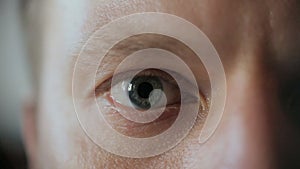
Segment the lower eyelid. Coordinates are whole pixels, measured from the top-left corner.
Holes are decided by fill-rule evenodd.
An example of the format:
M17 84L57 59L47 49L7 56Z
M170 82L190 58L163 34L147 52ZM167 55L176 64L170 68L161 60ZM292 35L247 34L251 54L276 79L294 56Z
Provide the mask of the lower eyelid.
M129 129L133 127L137 127L149 125L163 121L168 120L168 119L173 117L177 117L177 112L179 111L179 107L174 107L174 106L172 107L167 107L165 111L162 116L159 117L159 118L152 122L148 123L139 123L133 122L129 120L128 120L121 115L118 111L112 108L111 109L109 112L107 110L108 115L110 118L114 118L116 121L111 122L116 126L129 127ZM120 123L121 122L123 123Z
M166 129L173 124L173 123L176 119L177 116L180 109L180 104L169 105L164 112L162 116L152 122L143 124L141 123L131 122L133 121L128 120L119 113L112 102L107 93L106 93L102 96L101 96L99 102L104 102L105 101L101 99L104 99L110 104L108 105L103 106L105 111L103 113L106 119L111 126L119 132L128 136L135 137L148 137L152 135L150 134L157 135L159 131ZM101 103L100 104L99 106L101 106Z
M115 109L112 98L110 98L109 92L105 92L102 96L99 97L100 104L98 105L104 107L104 111L103 113L105 117L109 124L113 128L122 134L131 137L143 138L157 135L170 127L175 121L177 117L180 110L180 104L168 105L167 110L159 118L152 122L144 124L133 122L125 118ZM204 124L208 111L208 101L200 94L200 105L199 112L197 118L198 124Z

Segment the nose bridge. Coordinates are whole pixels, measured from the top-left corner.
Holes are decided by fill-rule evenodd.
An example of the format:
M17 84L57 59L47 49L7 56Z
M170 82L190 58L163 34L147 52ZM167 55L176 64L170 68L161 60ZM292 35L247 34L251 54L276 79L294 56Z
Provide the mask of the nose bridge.
M228 85L228 91L227 102L221 126L221 130L227 130L223 132L228 139L226 148L229 153L227 158L235 158L234 162L238 167L236 168L254 168L258 169L273 168L276 166L271 166L274 162L275 157L273 140L273 130L276 124L278 108L277 109L276 84L272 79L272 77L263 66L259 67L257 64L237 66L229 76L227 81Z

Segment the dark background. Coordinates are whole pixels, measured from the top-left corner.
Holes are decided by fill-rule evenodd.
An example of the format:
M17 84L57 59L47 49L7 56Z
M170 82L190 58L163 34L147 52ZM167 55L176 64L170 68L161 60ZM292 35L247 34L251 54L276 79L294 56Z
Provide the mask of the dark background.
M28 67L27 59L24 41L23 24L22 25L23 18L21 0L0 0L0 169L21 169L26 168L26 163L21 131L22 103L30 93Z

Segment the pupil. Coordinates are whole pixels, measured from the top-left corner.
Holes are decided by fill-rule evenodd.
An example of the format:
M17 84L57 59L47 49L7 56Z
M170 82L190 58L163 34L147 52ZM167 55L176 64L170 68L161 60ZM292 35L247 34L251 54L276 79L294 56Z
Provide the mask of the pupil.
M144 83L141 83L138 87L137 91L139 96L142 98L149 98L149 96L153 89L153 87L150 83L146 82L142 82Z

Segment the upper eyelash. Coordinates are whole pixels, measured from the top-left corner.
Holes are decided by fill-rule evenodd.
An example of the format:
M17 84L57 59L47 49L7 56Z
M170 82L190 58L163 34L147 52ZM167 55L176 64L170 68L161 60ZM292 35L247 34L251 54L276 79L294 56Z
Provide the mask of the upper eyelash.
M96 96L103 94L105 92L110 89L112 78L112 76L111 76L105 80L101 83L96 86L95 91ZM149 72L148 70L145 72L142 71L141 73L144 73L139 75L140 76L157 76L157 74L153 73L153 71L157 71L159 70L149 69ZM173 81L168 78L160 76L162 78L166 81L172 83L170 82ZM127 71L121 74L126 74L127 73L131 71ZM117 76L120 75L120 74L117 74ZM124 79L126 79L125 77ZM161 74L162 76L162 73Z
M102 81L102 83L96 85L94 93L97 97L105 92L107 92L110 88L113 75L111 75L106 80ZM153 73L155 72L164 71L166 73L167 71L156 69L149 69L146 71L142 70L140 73L142 74L138 76L157 76L158 73ZM176 80L167 76L164 76L164 73L160 73L160 76L158 76L167 82L171 84L177 84ZM126 73L134 71L135 70L128 70L130 71L123 72L115 75L115 76L119 76L126 75ZM176 72L169 70L167 70L173 73L171 74L175 74L183 78L185 78L180 75ZM120 78L123 79L127 79L124 77ZM188 80L183 79L186 81ZM173 77L170 75L169 75L169 76Z

